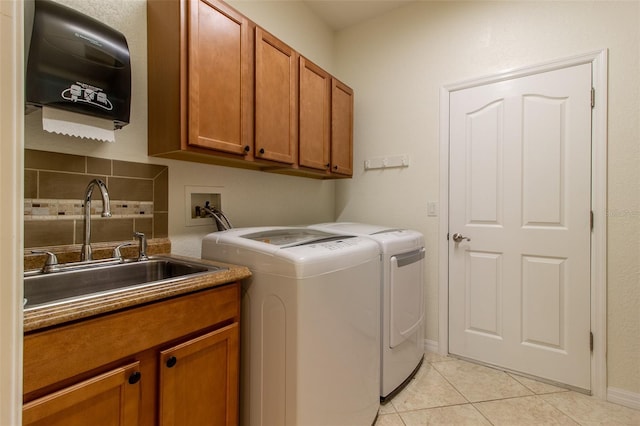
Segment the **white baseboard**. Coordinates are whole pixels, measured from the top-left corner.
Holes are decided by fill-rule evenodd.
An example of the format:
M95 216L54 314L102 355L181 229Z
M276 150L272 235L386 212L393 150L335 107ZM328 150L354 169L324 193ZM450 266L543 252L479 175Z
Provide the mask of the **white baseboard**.
M424 342L424 347L425 351L427 351L437 353L439 352L439 345L438 341L436 341L425 339Z
M607 389L607 400L610 402L622 405L631 408L635 409L640 410L640 393L636 393L621 389L617 388L609 387Z

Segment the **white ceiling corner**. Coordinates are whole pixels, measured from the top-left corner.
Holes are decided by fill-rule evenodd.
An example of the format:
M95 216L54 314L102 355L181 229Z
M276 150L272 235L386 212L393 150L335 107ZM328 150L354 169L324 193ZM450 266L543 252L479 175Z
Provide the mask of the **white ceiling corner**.
M370 19L406 4L410 3L415 0L309 0L301 0L332 29L337 31Z

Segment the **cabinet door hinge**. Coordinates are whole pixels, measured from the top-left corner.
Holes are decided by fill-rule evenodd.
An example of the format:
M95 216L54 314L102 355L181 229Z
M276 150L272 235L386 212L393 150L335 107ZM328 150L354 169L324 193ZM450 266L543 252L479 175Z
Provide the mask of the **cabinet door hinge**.
M593 352L594 344L594 339L593 332L590 332L590 352Z
M450 238L449 239L450 235L448 232L446 238L448 242Z
M595 88L592 87L591 90L591 107L594 108L595 106Z
M594 215L593 211L590 211L590 227L591 231L593 231L594 225Z

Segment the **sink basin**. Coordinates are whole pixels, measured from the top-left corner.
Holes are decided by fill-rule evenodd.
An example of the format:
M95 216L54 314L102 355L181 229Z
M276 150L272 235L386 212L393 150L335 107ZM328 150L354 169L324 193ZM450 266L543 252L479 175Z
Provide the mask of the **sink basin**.
M25 309L46 304L52 304L70 300L78 300L99 295L115 293L120 291L164 283L184 277L207 273L218 270L227 269L210 265L190 262L169 258L155 257L148 260L128 263L104 264L89 265L80 269L63 270L50 273L41 273L24 277L24 287Z

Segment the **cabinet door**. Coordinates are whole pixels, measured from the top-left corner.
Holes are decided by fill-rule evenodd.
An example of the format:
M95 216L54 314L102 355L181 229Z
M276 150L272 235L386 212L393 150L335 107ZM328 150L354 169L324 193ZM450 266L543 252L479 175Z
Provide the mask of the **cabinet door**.
M238 322L196 338L161 352L160 357L160 410L159 417L161 426L203 426L236 425L238 421L238 377L239 347Z
M121 368L116 369L30 402L23 406L23 425L62 426L112 426L116 425L129 426L137 425L139 417L140 384L139 363L135 362Z
M331 88L331 76L325 71L305 58L300 56L299 77L299 165L320 170L328 170L330 166Z
M289 164L295 163L297 140L297 53L288 46L270 34L256 26L256 34L255 47L256 51L255 76L255 157Z
M352 164L353 160L353 93L352 89L335 79L332 79L332 114L331 143L331 172L348 176L352 176L353 170Z
M188 91L189 101L188 110L189 130L188 145L242 155L250 150L251 128L253 74L251 22L235 10L216 0L189 0L188 64Z

